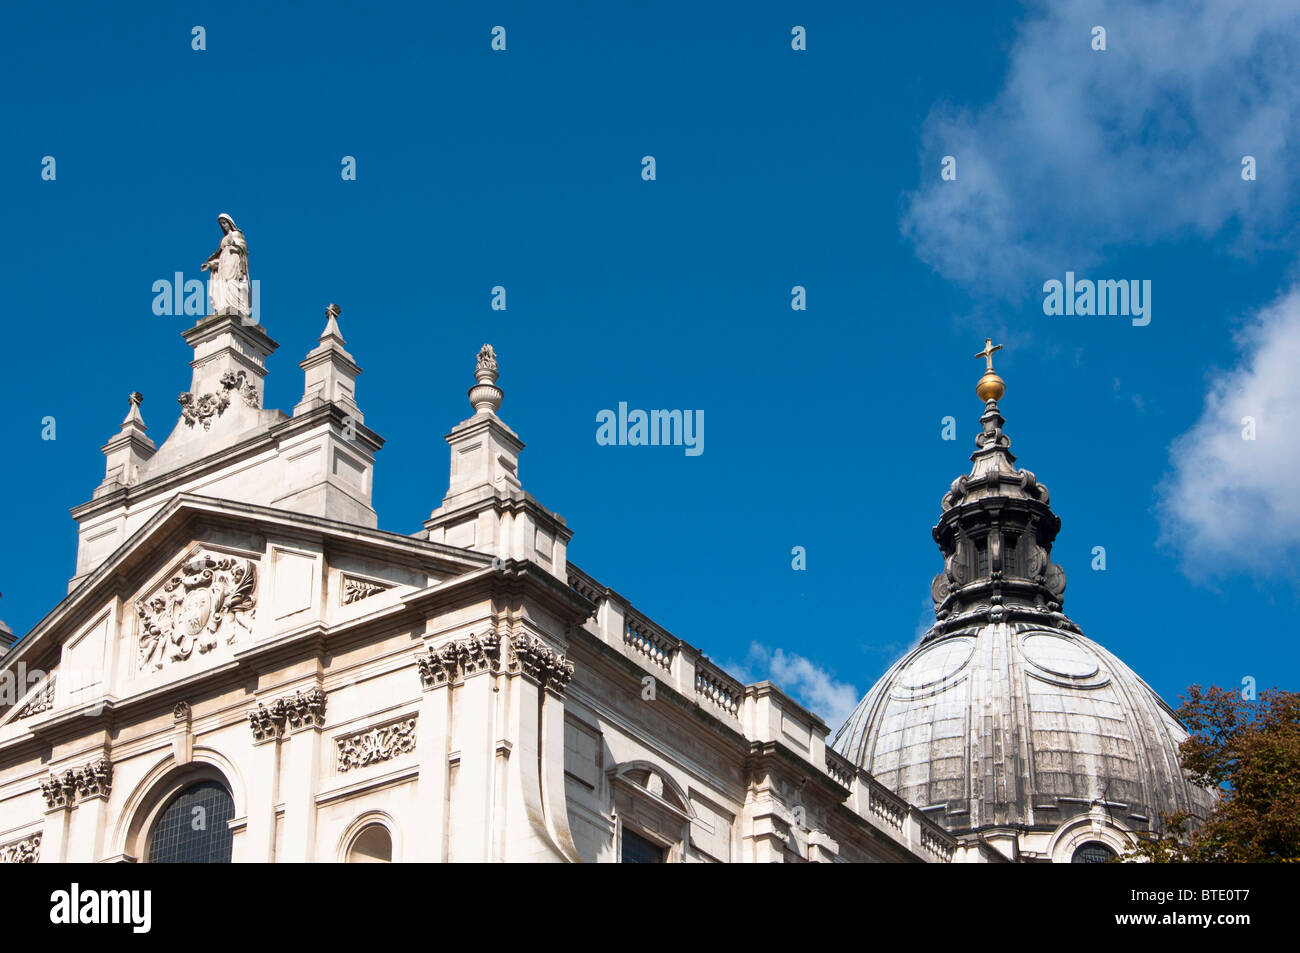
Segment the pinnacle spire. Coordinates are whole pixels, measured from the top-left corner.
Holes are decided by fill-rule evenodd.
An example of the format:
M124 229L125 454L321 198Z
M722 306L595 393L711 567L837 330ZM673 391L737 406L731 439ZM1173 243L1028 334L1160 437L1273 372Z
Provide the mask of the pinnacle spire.
M142 434L147 430L140 411L140 406L143 401L143 395L139 392L133 392L128 396L129 406L129 411L121 426L121 431L136 430Z
M341 334L337 320L341 313L341 309L337 304L331 303L326 307L327 322L324 330L318 339L321 345L331 344L336 342L339 349L343 348L346 343Z
M93 494L99 496L135 482L139 479L140 468L153 457L157 449L155 444L146 434L147 429L140 412L143 396L140 392L133 392L128 396L129 410L118 431L101 449L106 459L106 477Z
M331 402L341 407L357 422L365 420L356 402L355 392L356 380L362 371L345 347L346 343L340 331L338 320L342 310L336 303L329 303L326 309L326 323L316 345L299 364L305 375L304 395L294 410L294 416L299 416L324 402Z

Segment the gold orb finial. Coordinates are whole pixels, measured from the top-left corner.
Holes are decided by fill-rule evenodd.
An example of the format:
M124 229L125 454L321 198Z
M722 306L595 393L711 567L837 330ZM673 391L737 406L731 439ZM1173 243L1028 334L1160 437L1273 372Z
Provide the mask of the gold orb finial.
M986 338L984 349L976 354L976 358L982 357L986 359L986 371L980 379L976 388L977 395L982 401L997 400L1004 395L1006 388L1005 383L999 375L994 371L992 357L993 353L1001 349L1003 345L993 345L991 338Z

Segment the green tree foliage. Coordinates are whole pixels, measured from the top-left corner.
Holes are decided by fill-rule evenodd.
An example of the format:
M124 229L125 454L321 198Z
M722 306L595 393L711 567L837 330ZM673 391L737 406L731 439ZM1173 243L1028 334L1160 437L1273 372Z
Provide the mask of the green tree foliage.
M1193 685L1182 699L1178 714L1190 734L1180 747L1182 766L1193 781L1220 793L1220 801L1202 826L1196 826L1195 819L1183 812L1164 816L1164 829L1160 834L1147 836L1124 859L1130 861L1175 862L1300 862L1300 694L1273 689L1261 693L1257 701L1245 701L1237 691Z

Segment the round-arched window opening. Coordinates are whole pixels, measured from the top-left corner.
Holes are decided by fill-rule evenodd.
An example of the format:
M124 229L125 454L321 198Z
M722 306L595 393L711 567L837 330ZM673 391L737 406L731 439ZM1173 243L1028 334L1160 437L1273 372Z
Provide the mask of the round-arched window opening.
M1076 849L1071 859L1071 863L1103 863L1115 858L1116 854L1112 849L1101 843L1096 841L1084 843Z
M223 785L213 780L203 780L190 785L175 794L155 820L149 833L147 861L151 863L230 863L232 859L233 833L228 822L235 816L232 796Z
M392 835L384 825L375 823L365 826L353 840L345 858L348 863L391 863L393 854Z

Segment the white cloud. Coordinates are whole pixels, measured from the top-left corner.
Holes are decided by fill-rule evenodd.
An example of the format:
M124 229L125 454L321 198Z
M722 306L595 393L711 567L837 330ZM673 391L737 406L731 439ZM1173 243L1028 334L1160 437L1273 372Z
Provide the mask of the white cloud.
M1290 148L1300 137L1300 6L1292 0L1221 0L1198 3L1170 0L1136 4L1107 0L1067 0L1033 7L1011 45L1004 85L994 100L979 110L937 106L924 124L921 187L907 196L901 231L914 242L918 256L944 276L979 290L1015 297L1038 293L1044 279L1087 268L1111 247L1176 235L1214 236L1235 221L1240 246L1253 245L1288 227L1287 210L1294 190ZM941 156L957 157L957 181L939 180ZM1089 45L1093 25L1107 28L1107 51L1095 53ZM1259 178L1251 183L1241 180L1242 156L1255 156Z
M1245 568L1271 575L1297 577L1296 556L1300 554L1300 493L1295 482L1300 471L1300 287L1300 282L1262 311L1237 338L1241 357L1236 367L1212 377L1200 419L1170 447L1173 470L1159 489L1159 509L1164 520L1163 541L1179 550L1186 573L1194 577L1224 575ZM1254 419L1255 440L1243 439L1244 419Z
M757 642L752 642L744 665L725 666L748 684L766 679L772 681L783 691L823 719L834 733L853 711L862 696L852 684L838 681L828 671L807 658L778 648L774 650Z
M918 644L922 638L936 622L935 605L932 596L928 593L920 599L919 616L914 630L913 647Z

